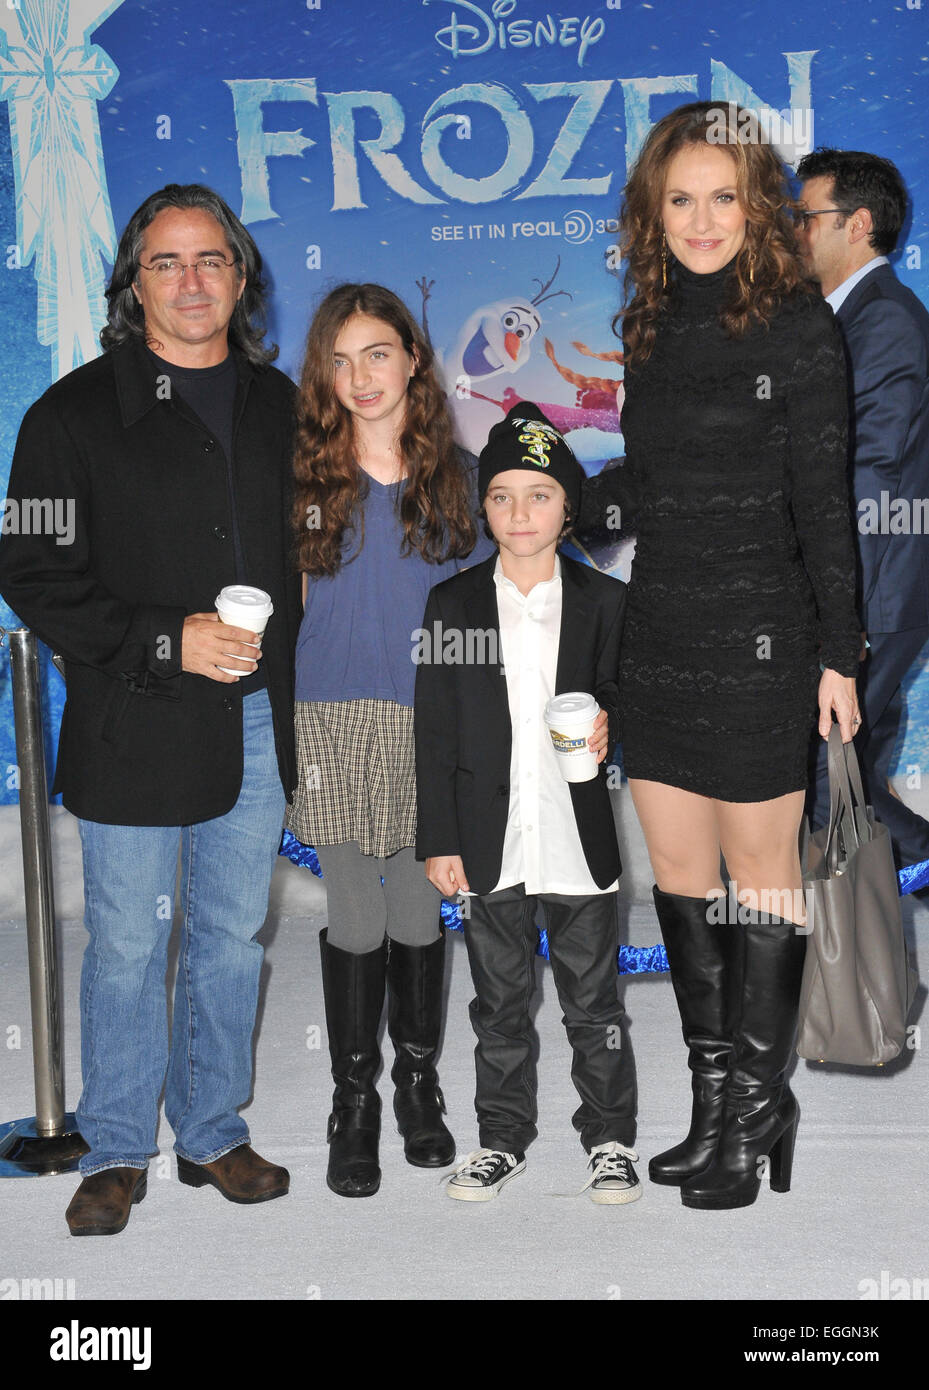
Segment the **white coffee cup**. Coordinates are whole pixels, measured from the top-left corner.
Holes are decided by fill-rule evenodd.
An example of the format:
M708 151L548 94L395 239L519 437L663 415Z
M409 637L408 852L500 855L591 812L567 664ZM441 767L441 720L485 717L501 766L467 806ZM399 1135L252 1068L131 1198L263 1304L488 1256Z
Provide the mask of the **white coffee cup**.
M594 779L597 775L598 765L596 755L590 751L587 741L593 732L595 720L600 708L593 696L583 692L571 692L554 697L546 704L543 716L549 731L559 768L564 779L569 782L581 782Z
M255 634L259 640L253 645L259 648L268 620L275 610L269 594L261 589L245 585L225 586L215 600L215 607L223 624L244 629ZM243 667L235 668L217 667L226 673L241 676L251 674Z

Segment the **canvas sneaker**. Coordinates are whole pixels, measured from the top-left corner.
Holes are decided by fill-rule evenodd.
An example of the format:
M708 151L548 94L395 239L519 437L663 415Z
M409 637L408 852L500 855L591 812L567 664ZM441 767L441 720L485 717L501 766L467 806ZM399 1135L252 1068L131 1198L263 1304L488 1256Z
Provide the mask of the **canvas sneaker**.
M524 1153L513 1153L483 1148L472 1152L447 1180L446 1189L449 1197L469 1201L487 1201L497 1196L503 1185L511 1178L524 1170L526 1165Z
M590 1176L581 1191L589 1190L591 1200L599 1204L613 1204L628 1203L640 1199L643 1190L633 1164L639 1160L635 1150L626 1147L617 1141L611 1141L592 1148L589 1157Z

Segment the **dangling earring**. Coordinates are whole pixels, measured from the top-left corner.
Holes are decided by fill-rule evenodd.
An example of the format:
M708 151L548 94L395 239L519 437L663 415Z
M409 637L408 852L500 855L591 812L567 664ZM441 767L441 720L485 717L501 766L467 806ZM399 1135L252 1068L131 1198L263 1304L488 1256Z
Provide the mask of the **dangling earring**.
M666 289L668 284L667 263L667 244L664 231L662 234L661 251L662 279L662 288Z
M754 253L749 250L748 265L748 277L750 286L754 284Z

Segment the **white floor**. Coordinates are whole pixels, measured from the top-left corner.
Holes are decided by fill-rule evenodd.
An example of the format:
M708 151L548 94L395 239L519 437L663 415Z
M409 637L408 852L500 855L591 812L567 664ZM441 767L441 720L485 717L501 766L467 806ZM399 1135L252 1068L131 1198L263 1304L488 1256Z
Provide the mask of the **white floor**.
M798 1062L793 1082L802 1111L792 1193L779 1196L764 1188L755 1207L727 1213L686 1211L675 1190L645 1184L644 1199L628 1207L598 1208L585 1197L563 1198L585 1180L584 1157L569 1121L576 1102L569 1079L570 1057L548 968L539 961L540 1138L530 1150L527 1169L492 1204L476 1205L449 1202L436 1173L407 1166L391 1118L389 1077L380 1082L385 1102L382 1191L373 1199L348 1201L327 1191L325 1130L330 1088L319 966L318 930L325 925L325 890L309 873L281 861L263 936L267 951L253 1100L246 1113L257 1149L292 1170L289 1197L252 1208L231 1205L214 1190L180 1187L170 1158L172 1135L162 1123L160 1156L151 1164L148 1195L118 1238L73 1240L63 1214L77 1181L74 1176L0 1181L3 1279L58 1279L75 1300L178 1299L708 1300L860 1300L870 1281L919 1280L929 1275L926 1238L929 1198L925 1173L929 1118L926 1049L915 1047L883 1070L865 1073ZM689 1083L671 987L666 976L630 978L625 990L639 1077L641 1175L648 1157L683 1135L689 1113ZM0 810L0 1040L2 1044L2 1123L34 1111L24 921L17 887L18 819L15 807ZM64 811L53 812L63 978L66 1102L73 1109L79 1090L77 984L83 944L79 859L74 824ZM475 1146L471 1031L466 1010L471 991L463 940L450 936L448 1019L441 1071L451 1127L462 1153ZM659 935L646 895L647 864L633 841L624 898L629 941L650 945ZM905 913L924 975L929 954L929 908L905 899Z

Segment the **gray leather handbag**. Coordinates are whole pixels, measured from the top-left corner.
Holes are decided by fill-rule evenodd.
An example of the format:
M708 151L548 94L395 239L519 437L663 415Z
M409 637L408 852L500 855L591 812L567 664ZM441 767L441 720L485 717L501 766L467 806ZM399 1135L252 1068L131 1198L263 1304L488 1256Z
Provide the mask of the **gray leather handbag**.
M802 857L808 938L801 992L797 1051L802 1058L858 1065L881 1065L897 1056L906 1043L906 1019L918 981L907 959L896 874L889 833L866 804L854 743L842 744L838 725L833 724L828 743L830 813L828 825L808 836Z

